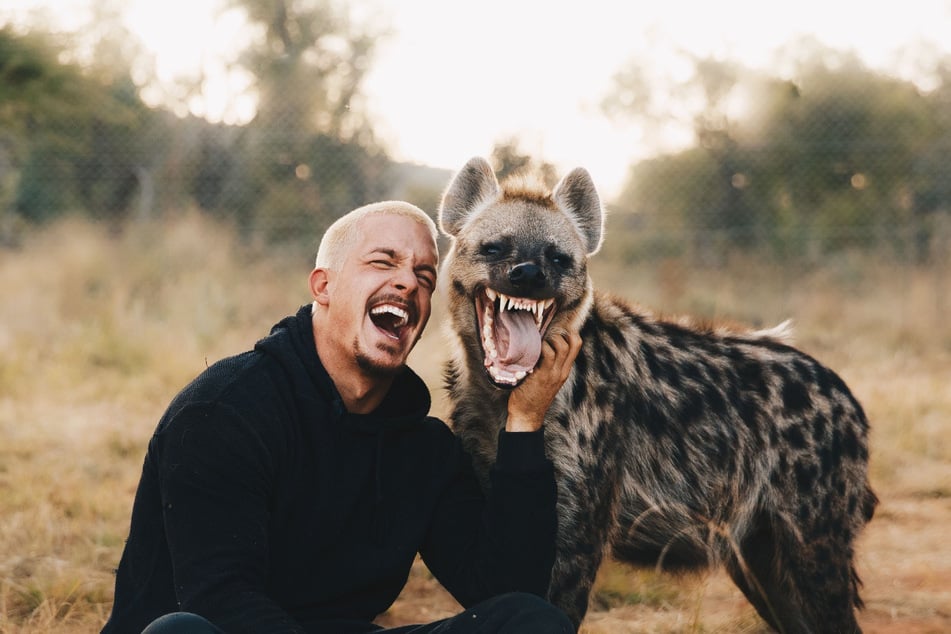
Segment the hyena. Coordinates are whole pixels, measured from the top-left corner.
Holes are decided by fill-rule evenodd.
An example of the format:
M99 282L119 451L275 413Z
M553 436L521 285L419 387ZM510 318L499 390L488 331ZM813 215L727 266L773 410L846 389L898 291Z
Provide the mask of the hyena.
M722 565L769 626L780 632L860 632L854 610L863 606L853 559L855 538L872 516L877 500L868 483L868 422L861 406L835 372L785 342L779 333L697 326L683 320L665 320L644 309L594 290L585 264L602 242L603 212L597 191L586 169L573 169L552 189L508 180L501 186L486 160L474 157L450 180L439 209L440 227L452 240L444 266L450 315L449 327L458 346L446 369L452 425L469 451L485 487L509 393L536 365L545 332L553 328L578 328L584 344L570 375L547 415L544 434L558 480L559 535L549 597L579 625L587 610L592 584L605 551L620 561L678 571Z

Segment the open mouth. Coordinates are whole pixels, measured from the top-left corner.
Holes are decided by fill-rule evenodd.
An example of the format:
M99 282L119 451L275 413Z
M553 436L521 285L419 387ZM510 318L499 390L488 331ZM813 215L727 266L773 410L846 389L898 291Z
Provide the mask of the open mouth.
M410 311L404 306L388 301L374 305L369 312L370 318L373 323L384 335L395 340L399 340L411 323L410 316Z
M504 386L515 386L533 370L540 356L543 336L556 311L554 299L539 300L509 296L486 287L482 292L477 293L475 301L486 370L494 383Z

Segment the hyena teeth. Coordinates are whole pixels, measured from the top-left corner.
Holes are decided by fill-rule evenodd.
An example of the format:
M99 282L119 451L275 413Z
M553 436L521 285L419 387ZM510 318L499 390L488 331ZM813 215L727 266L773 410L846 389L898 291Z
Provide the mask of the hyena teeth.
M499 312L518 310L523 310L533 313L538 330L541 331L545 312L554 303L554 299L538 300L534 300L526 298L512 297L487 287L484 290L486 296L493 304L497 298L499 301ZM484 315L483 323L492 325L492 312L487 305Z
M514 375L504 372L492 366L487 366L489 372L497 383L502 383L511 385L515 385L520 380L517 373Z
M488 367L490 360L498 357L496 345L493 336L493 331L492 327L493 321L491 304L485 307L483 318L483 328L482 333L483 345L487 355L485 362ZM496 293L486 288L488 297Z
M551 299L545 300L534 300L526 298L514 297L499 293L486 288L486 296L493 302L497 296L500 300L499 311L516 310L524 310L536 314L536 319L540 321L540 317L548 307L555 301Z

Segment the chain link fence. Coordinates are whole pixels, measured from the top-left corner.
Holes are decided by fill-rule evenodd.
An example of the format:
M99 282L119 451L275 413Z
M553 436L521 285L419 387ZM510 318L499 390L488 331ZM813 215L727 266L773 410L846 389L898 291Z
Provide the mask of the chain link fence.
M451 171L393 162L381 151L319 135L285 144L285 131L216 125L194 118L181 119L156 110L145 125L134 130L101 124L34 135L26 140L0 137L0 199L4 242L15 242L16 228L38 225L64 214L79 214L120 227L125 223L153 219L190 207L235 222L245 233L278 242L314 237L338 215L361 204L386 198L402 198L433 212ZM814 151L815 159L831 165L797 165L800 173L768 183L765 167L786 160L781 149L738 150L722 164L710 156L659 157L632 167L629 185L620 200L605 201L621 239L628 242L628 258L683 257L707 267L737 251L753 251L774 259L815 261L846 249L865 250L900 261L930 262L948 253L951 211L951 135L933 141L945 151L931 164L916 160L913 171L904 173L890 163L890 147L868 149L879 170L900 184L878 188L873 177L826 158L822 149Z
M755 109L744 118L727 118L711 104L695 121L696 145L633 164L622 192L609 201L609 236L604 256L623 264L664 261L695 269L723 267L736 257L792 268L814 267L854 254L900 266L931 268L945 285L951 239L951 78L927 93L906 82L857 69L819 69L798 82L776 80L760 87ZM79 214L107 224L118 232L129 223L154 221L189 208L236 225L242 237L312 250L324 228L339 215L362 204L388 198L404 199L434 213L450 171L394 162L374 137L370 121L314 111L310 100L293 97L294 83L274 83L271 98L249 124L225 125L144 105L131 79L92 84L79 73L67 72L40 48L31 49L8 30L0 35L0 174L0 243L15 247L19 235L65 214ZM524 156L514 140L497 144L494 160L501 174L531 168L550 181L556 171L540 157Z

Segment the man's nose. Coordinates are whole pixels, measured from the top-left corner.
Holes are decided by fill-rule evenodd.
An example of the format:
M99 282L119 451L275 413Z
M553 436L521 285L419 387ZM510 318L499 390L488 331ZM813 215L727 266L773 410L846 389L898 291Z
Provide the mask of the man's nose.
M412 292L416 290L418 286L418 281L415 272L412 268L400 267L395 271L395 278L392 284L399 290L408 292Z

